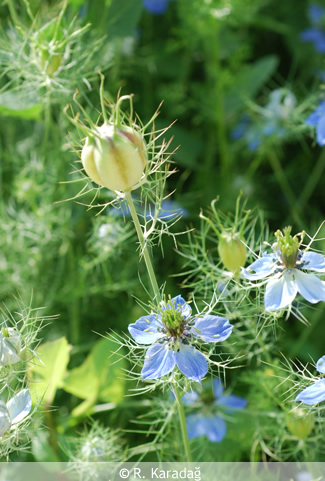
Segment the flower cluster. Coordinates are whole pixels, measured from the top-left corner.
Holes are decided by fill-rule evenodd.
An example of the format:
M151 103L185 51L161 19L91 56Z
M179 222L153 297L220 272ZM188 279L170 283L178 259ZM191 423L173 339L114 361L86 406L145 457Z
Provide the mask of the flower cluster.
M263 253L262 257L253 262L248 268L242 270L244 277L249 280L259 280L268 278L265 291L264 302L266 311L274 311L279 309L283 309L291 304L295 298L298 292L310 303L317 303L320 301L325 301L325 282L320 280L316 275L309 273L303 272L304 270L318 272L325 272L325 256L314 252L304 251L300 250L303 234L299 242L298 236L291 236L291 227L286 227L282 232L278 230L275 234L277 241L272 245L273 251L271 254Z
M166 302L162 302L158 313L141 317L134 323L129 325L129 332L137 343L141 345L150 345L147 351L142 371L142 379L147 380L157 379L172 372L176 366L189 379L200 382L208 371L208 363L206 357L191 344L200 339L207 343L214 343L226 340L231 334L233 327L227 319L218 316L208 315L193 317L191 308L180 295Z
M300 393L295 397L295 402L301 402L308 405L314 405L325 400L325 378L322 378L310 386L306 388ZM324 356L318 360L316 364L316 368L319 373L325 374L325 356Z
M233 395L225 395L221 379L215 379L210 383L206 384L201 392L193 391L184 395L182 400L184 404L200 408L200 412L187 416L186 420L187 424L188 435L190 439L199 437L205 435L211 442L221 442L226 435L227 427L224 419L214 412L224 410L231 413L235 410L240 410L246 407L248 401L243 398Z

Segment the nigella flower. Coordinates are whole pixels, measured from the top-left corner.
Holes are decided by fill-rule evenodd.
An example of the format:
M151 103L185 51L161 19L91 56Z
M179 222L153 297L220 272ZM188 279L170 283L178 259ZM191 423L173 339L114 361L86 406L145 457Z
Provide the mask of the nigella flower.
M15 396L6 403L0 400L0 438L9 431L16 425L17 425L27 417L31 409L32 403L29 389L24 389L16 394Z
M243 116L238 124L231 134L232 139L236 140L242 137L246 140L247 146L250 151L256 151L263 142L264 138L273 136L279 138L283 138L287 134L285 127L287 121L294 109L296 104L296 97L291 91L285 88L281 88L271 91L269 97L269 101L265 107L259 109L261 116L258 122L254 124L247 116Z
M298 292L308 301L312 303L316 303L320 301L325 301L325 282L320 280L315 274L303 272L306 271L325 272L325 257L318 253L300 250L301 241L298 240L298 236L291 237L291 227L286 227L283 234L279 230L275 234L277 241L273 246L273 253L269 254L263 253L262 257L253 262L248 268L242 270L244 277L249 280L260 280L265 278L269 278L266 285L264 301L266 311L274 311L278 309L282 309L290 305L296 296Z
M20 361L21 343L21 337L19 333L13 328L2 328L0 331L0 366L6 366L14 364Z
M325 378L322 378L310 386L306 388L299 394L295 397L295 402L301 402L308 405L312 405L316 404L325 400ZM316 366L317 371L324 375L325 371L325 355L317 361Z
M143 5L144 9L153 14L158 15L163 14L166 10L168 6L169 0L144 0Z
M312 4L309 8L309 16L312 27L303 31L300 35L300 39L305 42L309 42L313 43L314 49L320 53L325 53L325 33L322 28L322 24L325 14L325 10L320 5Z
M243 398L233 395L225 395L222 383L220 379L215 379L210 383L206 384L206 389L203 388L202 392L192 391L186 394L182 399L183 403L199 408L199 412L191 415L187 416L186 421L189 439L196 438L205 435L211 442L221 442L226 434L227 428L225 420L215 413L223 410L230 413L234 410L240 410L246 407L248 401Z
M173 371L176 366L189 379L199 382L206 374L208 370L208 363L205 356L195 348L192 344L200 339L208 343L214 343L223 341L229 337L232 331L233 327L228 320L222 317L211 315L205 315L201 317L193 317L191 308L180 295L166 302L162 302L159 313L143 316L134 323L129 325L129 332L138 344L151 345L146 352L142 373L142 378L146 380L157 379Z
M316 126L316 137L318 145L323 146L325 145L325 101L323 101L309 116L305 121L305 124L311 126Z

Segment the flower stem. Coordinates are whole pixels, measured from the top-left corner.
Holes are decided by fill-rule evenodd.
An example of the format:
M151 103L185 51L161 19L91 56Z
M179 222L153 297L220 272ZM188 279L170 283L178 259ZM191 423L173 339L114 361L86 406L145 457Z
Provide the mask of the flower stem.
M147 243L144 236L134 205L132 197L130 192L125 192L125 200L127 201L132 218L137 234L141 248L141 252L144 258L148 273L155 299L159 303L161 297L159 288L154 271L150 256Z
M181 395L178 388L176 386L174 389L174 394L175 394L178 411L181 428L182 435L185 451L186 461L188 462L192 462L192 459L190 447L189 440L187 432L186 421L183 405L182 401L181 400Z

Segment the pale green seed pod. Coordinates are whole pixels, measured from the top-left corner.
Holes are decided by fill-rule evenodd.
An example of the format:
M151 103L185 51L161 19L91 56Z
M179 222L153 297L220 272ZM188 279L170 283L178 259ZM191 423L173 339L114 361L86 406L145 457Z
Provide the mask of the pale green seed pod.
M240 268L245 265L247 252L245 245L243 244L239 234L224 231L221 234L219 239L218 250L220 258L226 269L236 274L240 273Z
M307 438L311 433L314 427L315 423L315 419L313 414L311 413L308 414L303 408L298 408L291 412L287 415L286 420L287 427L291 434L297 437L298 439L303 440Z
M118 127L111 124L105 124L98 128L99 137L87 138L86 142L81 154L81 159L85 170L87 174L94 182L111 190L118 191L128 191L139 182L142 177L147 162L146 145L140 134L131 127L124 126Z

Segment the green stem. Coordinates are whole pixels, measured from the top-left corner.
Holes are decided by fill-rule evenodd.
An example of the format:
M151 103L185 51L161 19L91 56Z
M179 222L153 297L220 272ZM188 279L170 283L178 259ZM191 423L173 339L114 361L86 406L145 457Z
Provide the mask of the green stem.
M134 205L132 197L130 192L125 192L125 200L127 201L132 218L137 234L141 248L141 252L144 258L148 273L151 284L154 294L155 299L159 302L161 299L161 295L152 264L149 252L147 243L144 237L140 223Z
M297 200L293 191L284 172L280 162L277 156L274 151L270 150L268 156L269 161L274 173L283 193L286 198L290 208L291 214L295 222L299 225L303 225L303 221L296 208Z
M184 445L186 460L188 462L192 462L192 459L189 441L186 425L186 420L184 411L183 404L181 400L181 395L178 388L176 386L174 389L174 394L175 394L178 411L181 428L182 436Z
M306 204L313 193L315 188L322 178L323 172L325 168L325 154L324 150L323 150L311 174L308 178L300 196L298 203L299 209L303 210Z
M16 7L14 5L12 0L7 0L7 4L10 12L10 15L14 24L17 25L19 25L19 22L18 17L16 11Z

